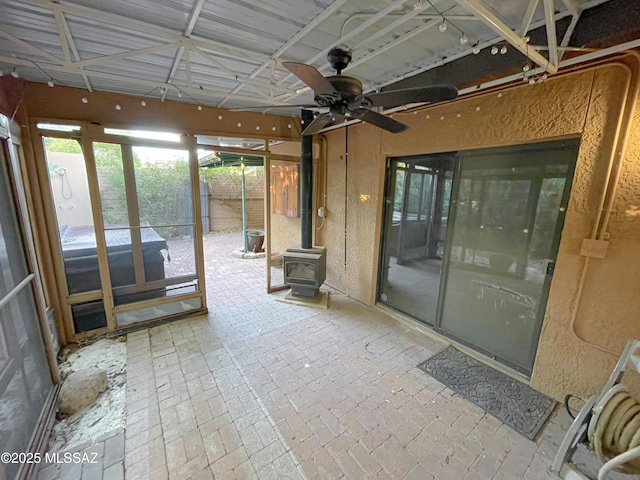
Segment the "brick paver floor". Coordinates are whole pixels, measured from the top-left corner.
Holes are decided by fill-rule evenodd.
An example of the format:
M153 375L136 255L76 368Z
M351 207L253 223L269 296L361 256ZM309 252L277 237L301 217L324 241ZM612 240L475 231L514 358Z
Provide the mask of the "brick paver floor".
M414 367L446 346L382 313L333 291L329 310L283 304L265 293L264 260L237 259L230 254L241 242L240 234L206 235L205 242L209 315L180 321L128 334L124 474L130 480L153 479L348 479L535 480L558 479L548 469L570 419L559 410L534 442L528 440Z

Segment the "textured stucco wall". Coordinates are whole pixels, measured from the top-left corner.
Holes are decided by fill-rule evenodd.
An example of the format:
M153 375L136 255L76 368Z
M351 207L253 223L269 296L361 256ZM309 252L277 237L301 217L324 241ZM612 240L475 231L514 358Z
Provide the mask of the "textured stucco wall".
M588 342L616 352L621 352L628 338L640 338L640 238L640 219L638 208L640 204L640 117L636 106L625 157L623 161L618 191L608 229L611 236L607 257L603 259L591 259L582 299L578 307L575 331L585 343L574 336L570 327L570 314L575 305L576 292L585 258L578 255L582 238L589 236L594 223L599 196L604 187L605 164L611 151L615 128L614 121L622 101L621 92L625 79L620 69L607 74L603 70L596 78L588 120L585 125L577 171L559 253L558 263L551 290L532 378L533 386L558 398L569 392L577 392L586 397L600 391L617 360L616 356L591 347Z
M622 102L622 88L626 77L624 68L612 65L604 69L583 71L532 85L526 84L412 112L397 113L394 117L410 125L408 132L394 135L366 125L349 127L346 189L347 201L347 250L345 271L344 215L345 211L345 129L326 133L328 170L327 205L330 214L319 238L328 248L327 283L368 304L374 303L382 210L385 159L389 157L535 142L580 135L582 139L573 187L532 380L535 387L557 398L569 391L585 394L599 390L615 362L615 357L598 351L573 337L569 328L569 319L583 258L579 254L581 242L591 231L600 194L603 190L606 167L613 143L613 135ZM628 153L621 176L621 185L610 229L612 237L608 258L592 262L577 329L585 339L619 351L628 337L640 337L640 324L637 320L640 277L640 191L639 139L636 125L631 136Z

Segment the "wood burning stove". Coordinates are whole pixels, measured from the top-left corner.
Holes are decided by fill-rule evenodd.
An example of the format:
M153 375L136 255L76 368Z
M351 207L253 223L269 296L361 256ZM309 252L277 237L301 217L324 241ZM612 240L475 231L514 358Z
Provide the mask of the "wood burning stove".
M316 246L311 248L305 248L295 247L287 249L283 256L284 278L285 283L291 287L291 293L298 296L312 298L318 294L319 288L323 283L326 277L326 248L322 246Z

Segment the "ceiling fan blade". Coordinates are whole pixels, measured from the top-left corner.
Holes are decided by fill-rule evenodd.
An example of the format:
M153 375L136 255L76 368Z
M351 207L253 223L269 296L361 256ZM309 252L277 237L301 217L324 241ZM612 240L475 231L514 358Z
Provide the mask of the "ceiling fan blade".
M404 124L382 114L363 108L359 108L351 111L351 116L365 122L369 123L393 133L399 133L405 131L408 127Z
M319 108L317 105L313 104L284 105L281 104L277 105L271 105L253 106L234 108L230 109L230 111L266 111L272 109L291 109L295 108L306 109L315 109Z
M362 95L362 105L369 105L375 107L391 107L415 103L432 103L455 99L458 95L457 89L452 85L442 84L444 85L437 85L404 89ZM361 99L357 98L355 104Z
M303 63L293 62L284 62L281 64L307 85L312 88L316 95L325 94L338 94L338 92L330 82L314 67Z
M321 115L315 118L312 122L308 124L304 131L303 130L302 135L312 135L317 133L321 130L326 126L333 123L341 122L345 117L339 114L333 114L329 112Z

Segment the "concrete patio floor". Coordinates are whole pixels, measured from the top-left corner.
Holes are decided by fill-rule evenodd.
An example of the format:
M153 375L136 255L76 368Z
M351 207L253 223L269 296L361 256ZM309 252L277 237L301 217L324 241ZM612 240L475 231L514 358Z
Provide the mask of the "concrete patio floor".
M209 315L183 320L127 335L126 425L123 452L120 456L110 453L111 463L88 473L88 468L59 478L150 479L356 479L365 478L467 480L539 480L559 478L548 470L570 420L565 411L557 411L533 443L414 367L446 346L377 310L332 291L329 310L283 304L265 292L264 259L238 259L230 253L242 243L240 233L204 237Z

